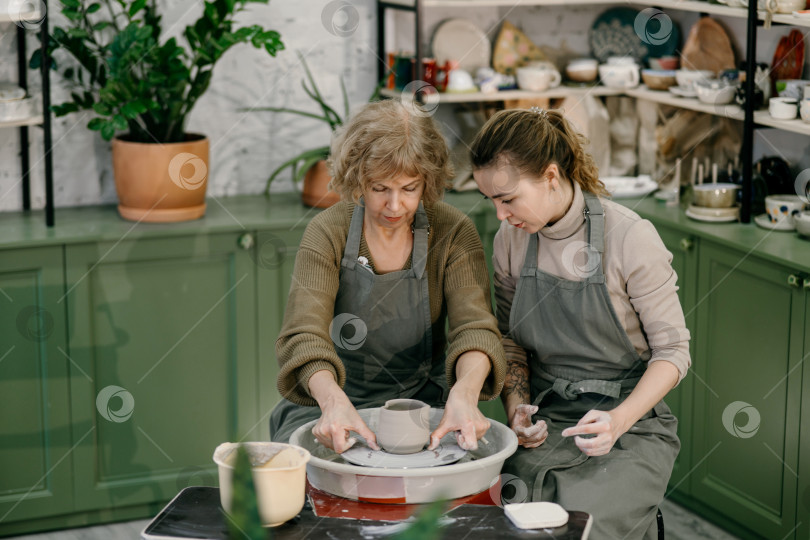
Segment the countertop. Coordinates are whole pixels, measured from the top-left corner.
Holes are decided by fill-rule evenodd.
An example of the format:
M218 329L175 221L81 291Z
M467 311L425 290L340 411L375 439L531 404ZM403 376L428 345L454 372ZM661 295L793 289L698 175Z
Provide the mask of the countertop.
M282 193L267 197L263 195L248 195L207 199L207 214L199 220L176 223L161 224L130 222L120 218L114 205L65 208L56 209L55 228L46 228L43 211L0 213L0 249L48 246L92 242L129 240L153 237L166 237L237 232L244 230L288 229L303 228L320 210L303 206L297 193ZM810 272L810 241L794 232L770 231L762 229L754 224L728 223L717 224L698 222L687 218L680 207L670 207L650 196L639 199L618 199L617 201L653 222L739 250L764 259L782 264L796 271ZM468 214L484 214L492 212L492 205L477 192L449 193L445 200Z

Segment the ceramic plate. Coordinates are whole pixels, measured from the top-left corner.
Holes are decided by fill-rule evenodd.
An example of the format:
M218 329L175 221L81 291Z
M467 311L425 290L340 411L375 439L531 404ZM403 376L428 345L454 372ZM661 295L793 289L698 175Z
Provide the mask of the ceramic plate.
M434 450L426 450L412 454L392 454L381 450L375 451L359 441L355 446L344 452L340 457L353 464L370 467L406 469L432 467L454 463L466 455L466 450L461 449L457 444L447 443L442 443Z
M645 63L649 57L671 56L675 54L680 38L678 26L667 17L654 17L636 9L625 7L615 7L604 11L595 21L590 31L589 42L594 57L603 63L611 56L629 56ZM643 32L649 35L648 39L641 40L639 32ZM669 25L668 29L661 26L662 22ZM637 33L636 24L639 28Z
M483 67L490 67L491 61L491 45L489 39L483 31L470 21L463 19L450 19L440 25L433 36L432 45L433 55L436 59L438 64L443 64L448 60L459 60L459 67L474 75L477 69Z
M693 89L685 87L679 86L673 86L669 88L669 92L677 96L681 97L692 98L697 97L696 93Z
M754 218L755 223L762 228L769 230L778 231L795 231L795 225L789 221L784 221L778 224L775 224L770 221L768 214L761 214Z
M685 215L690 218L699 221L714 223L735 222L739 219L735 216L723 216L719 217L698 215L693 213L688 208L685 212Z
M600 178L605 185L610 194L612 199L640 197L659 189L659 185L648 175L641 175L637 177L610 177Z

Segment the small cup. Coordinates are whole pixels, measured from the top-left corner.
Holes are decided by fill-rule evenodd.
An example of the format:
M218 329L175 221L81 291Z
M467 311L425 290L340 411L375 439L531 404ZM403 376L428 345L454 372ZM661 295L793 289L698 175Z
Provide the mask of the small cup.
M774 119L783 120L788 120L795 119L798 111L796 99L787 97L774 97L769 100L769 113Z
M376 437L378 443L385 451L395 454L408 454L421 451L429 442L430 435L429 418L430 406L422 401L411 399L393 399L387 401L384 407L380 408Z
M795 225L794 216L807 208L807 204L802 198L797 195L772 195L765 198L765 204L768 217L772 224L777 225L781 225L786 222Z

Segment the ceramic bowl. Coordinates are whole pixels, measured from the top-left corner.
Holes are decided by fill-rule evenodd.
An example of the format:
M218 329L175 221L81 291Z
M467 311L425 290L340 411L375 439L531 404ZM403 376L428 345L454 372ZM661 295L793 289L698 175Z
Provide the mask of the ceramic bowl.
M729 208L734 206L737 201L737 193L740 187L736 184L724 183L712 183L698 185L693 187L695 205L698 206L712 208Z
M774 97L769 100L768 108L770 114L774 119L783 120L791 120L796 118L798 111L798 103L796 99L791 97Z
M806 210L808 206L804 199L796 195L782 194L784 195L772 195L765 197L765 206L770 222L775 225L780 225L786 222L795 223L794 216Z
M655 90L667 90L671 87L676 85L675 70L664 70L644 69L641 73L642 79L648 89Z
M694 83L698 81L711 79L715 76L714 72L707 70L700 70L678 69L676 72L676 79L678 86L690 88L693 87Z
M595 81L598 75L598 60L587 58L572 60L566 67L565 71L568 78L573 81L580 82L590 82Z
M311 457L309 451L299 446L289 444L270 442L242 442L250 458L260 517L264 526L274 526L279 525L295 517L303 508L305 500L306 466ZM238 443L223 443L216 448L213 458L218 467L220 495L221 503L226 512L230 512L232 496L232 479Z
M649 58L648 62L651 69L658 70L677 70L679 66L679 58L676 56L665 56L658 58Z
M734 99L736 92L736 86L730 84L726 81L721 79L712 79L708 80L700 80L694 83L694 88L700 101L705 103L719 105L731 103Z
M810 98L801 101L799 107L799 111L802 121L806 123L810 123Z
M796 229L799 234L804 236L810 238L810 211L804 211L794 215L794 221Z
M618 62L611 64L602 64L598 66L599 76L603 85L612 88L633 88L639 85L640 79L639 70L637 64L629 62Z
M430 406L422 401L411 399L394 399L386 401L385 406L379 409L378 429L376 433L377 442L387 452L395 454L410 454L421 451L429 443L430 437L429 420Z

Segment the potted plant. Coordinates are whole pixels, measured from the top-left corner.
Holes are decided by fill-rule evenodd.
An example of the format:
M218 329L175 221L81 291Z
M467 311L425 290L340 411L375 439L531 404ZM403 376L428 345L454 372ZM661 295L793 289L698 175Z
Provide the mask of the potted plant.
M186 120L197 101L209 87L214 65L233 44L246 43L264 49L273 56L284 47L277 32L253 25L234 28L234 17L252 3L268 4L269 0L210 0L203 4L203 13L195 23L185 28L182 40L162 38L161 16L157 13L156 0L62 0L62 13L67 21L64 27L54 27L47 47L52 69L58 69L53 54L62 48L78 65L64 68L62 74L72 89L70 101L51 107L57 117L81 110L92 110L96 115L88 123L89 129L99 131L104 140L112 140L113 164L121 217L139 221L178 221L198 218L204 214L208 167L208 140L204 135L186 133ZM31 68L38 67L42 59L38 49L31 58Z
M329 207L339 201L339 195L328 188L331 179L326 162L330 152L330 146L326 145L304 151L285 161L272 172L267 180L265 193L269 195L271 184L282 171L290 167L294 184L303 180L302 193L302 202L309 206L323 208ZM303 56L299 53L299 58L305 70L306 79L301 82L305 92L320 108L320 114L302 110L283 107L264 107L250 109L254 111L262 111L290 113L325 122L333 133L349 116L349 105L347 93L341 77L340 82L343 101L343 117L326 103ZM378 99L382 84L378 84L369 101Z

